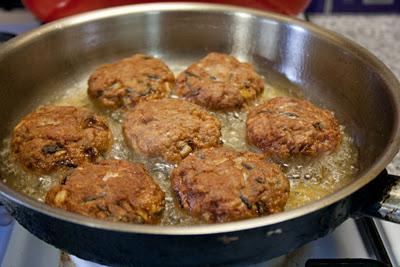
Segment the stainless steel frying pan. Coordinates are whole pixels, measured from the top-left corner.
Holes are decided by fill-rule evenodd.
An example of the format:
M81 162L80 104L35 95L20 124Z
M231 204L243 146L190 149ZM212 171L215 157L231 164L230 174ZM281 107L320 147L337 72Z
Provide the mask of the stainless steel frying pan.
M398 221L399 190L391 187L399 180L386 174L385 167L399 150L400 86L393 74L375 57L363 48L338 35L302 21L273 14L226 6L181 3L140 5L102 10L69 18L46 25L0 46L0 138L7 137L21 116L34 109L42 100L85 81L95 66L139 51L160 56L173 66L187 65L211 51L231 53L250 62L264 75L271 78L271 73L278 72L302 88L304 94L313 101L333 110L355 139L360 151L360 171L357 178L343 189L307 206L275 215L229 223L184 227L169 227L123 224L96 220L67 212L44 205L0 183L0 199L7 209L23 226L43 240L82 258L110 265L154 266L222 264L256 262L283 254L303 244L326 234L349 217L367 212Z

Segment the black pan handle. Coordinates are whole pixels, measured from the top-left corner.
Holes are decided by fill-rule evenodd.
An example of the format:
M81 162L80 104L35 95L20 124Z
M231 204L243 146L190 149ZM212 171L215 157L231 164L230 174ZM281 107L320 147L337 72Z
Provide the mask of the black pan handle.
M400 177L395 175L388 174L387 171L383 171L376 180L378 182L374 182L367 186L371 189L360 193L363 194L362 199L368 199L374 201L365 201L366 205L362 206L362 207L357 213L360 215L365 215L379 218L400 224Z

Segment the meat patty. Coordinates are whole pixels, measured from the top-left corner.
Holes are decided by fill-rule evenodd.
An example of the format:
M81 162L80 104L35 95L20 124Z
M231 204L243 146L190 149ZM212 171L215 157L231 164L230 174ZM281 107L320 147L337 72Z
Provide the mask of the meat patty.
M27 170L42 174L48 174L54 171L58 171L76 167L86 162L92 162L108 150L112 142L112 135L107 124L106 119L85 108L81 108L70 106L43 106L24 117L18 125L14 128L11 143L11 149L13 158L23 166Z
M127 144L138 153L146 157L155 158L161 158L166 161L175 163L186 157L189 153L197 149L219 146L221 133L220 132L221 124L218 119L212 116L200 107L187 101L176 99L163 99L144 102L140 103L134 110L127 114L127 118L123 126L123 131Z
M176 94L188 100L212 110L230 110L242 107L243 104L255 99L264 89L263 79L255 71L249 63L242 63L232 56L219 53L211 53L198 62L192 65L180 74L177 78L176 90Z
M163 98L169 95L171 88L174 84L175 79L173 74L166 64L160 60L143 54L137 54L131 57L126 58L114 63L100 66L90 77L88 83L88 93L91 98L102 107L109 109L114 109L122 107L128 108L133 107L138 103L144 100L157 99Z
M338 122L331 111L317 107L307 101L289 97L276 97L254 108L249 112L246 124L247 128L247 138L250 143L261 149L269 155L274 155L282 158L286 158L293 155L300 155L315 156L323 152L335 150L341 141L341 136L340 127Z
M133 163L122 160L104 160L95 164L89 163L83 165L74 170L70 175L65 177L63 184L54 187L46 194L46 203L51 205L68 211L95 218L116 221L134 223L156 223L158 220L165 206L164 193L148 173L142 164Z
M229 148L221 148L204 149L190 155L179 164L173 171L171 177L172 188L175 192L181 206L193 216L198 217L207 222L220 222L231 221L275 213L283 210L289 195L289 182L277 165L266 161L262 155L250 152L239 152Z

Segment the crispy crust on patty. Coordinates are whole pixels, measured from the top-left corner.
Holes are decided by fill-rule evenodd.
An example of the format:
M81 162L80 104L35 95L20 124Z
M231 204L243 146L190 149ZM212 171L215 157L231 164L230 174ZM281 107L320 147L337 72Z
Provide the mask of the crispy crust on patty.
M112 134L108 127L106 119L85 108L69 106L44 106L25 116L14 129L11 142L12 157L18 162L27 170L42 174L47 174L52 172L76 167L86 162L92 162L107 151L111 145L112 141Z
M198 62L193 64L184 71L177 77L176 88L176 94L188 100L212 110L231 110L242 107L245 104L255 99L264 89L264 84L261 76L257 74L250 64L246 63L242 63L232 56L219 53L211 53Z
M220 132L221 124L218 119L212 116L199 106L183 100L177 99L161 99L140 103L135 109L128 114L123 127L123 131L127 144L138 153L146 157L155 158L161 158L166 161L174 163L178 162L184 158L190 153L198 149L216 146L220 145Z
M179 164L173 171L171 177L172 186L183 209L187 210L190 214L207 222L220 222L231 221L275 213L283 210L289 195L289 182L277 165L266 161L262 155L249 152L239 152L229 148L220 148L204 149L190 155Z
M168 96L174 84L175 80L174 75L165 63L158 59L142 54L136 54L131 57L123 59L117 62L103 65L96 69L89 79L88 84L88 91L89 97L97 103L101 107L109 109L114 109L122 107L127 108L132 108L139 102L152 99L159 99Z
M46 197L46 203L50 205L83 215L95 218L115 221L135 223L157 223L165 205L164 193L148 173L142 164L133 163L121 160L106 160L93 164L89 163L75 169L70 175L65 177L63 184L53 187L48 193Z
M247 129L247 138L250 143L263 150L265 153L283 158L299 154L311 156L315 156L321 153L335 150L340 143L342 138L339 124L331 111L317 107L308 101L289 97L276 97L250 110L246 123Z

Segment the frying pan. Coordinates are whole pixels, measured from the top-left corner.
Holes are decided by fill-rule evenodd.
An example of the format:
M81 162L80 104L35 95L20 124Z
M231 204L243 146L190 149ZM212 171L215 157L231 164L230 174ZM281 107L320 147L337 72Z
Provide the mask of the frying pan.
M220 265L254 263L287 253L303 244L325 235L349 217L369 214L399 222L399 187L398 179L385 173L385 168L399 149L400 86L393 74L376 57L360 46L336 34L299 20L278 15L247 9L218 5L182 3L140 5L115 8L83 14L48 24L4 44L0 49L0 138L8 137L16 123L23 115L37 107L43 99L57 95L62 91L85 83L89 74L97 65L139 52L143 52L162 57L172 67L187 65L211 51L230 53L252 63L258 71L268 79L275 79L273 73L278 73L301 88L305 96L314 102L334 111L356 142L360 156L360 170L356 178L342 189L311 204L292 210L264 217L228 223L180 227L125 224L96 220L49 207L0 182L0 201L18 222L41 239L78 257L104 264L144 266Z

